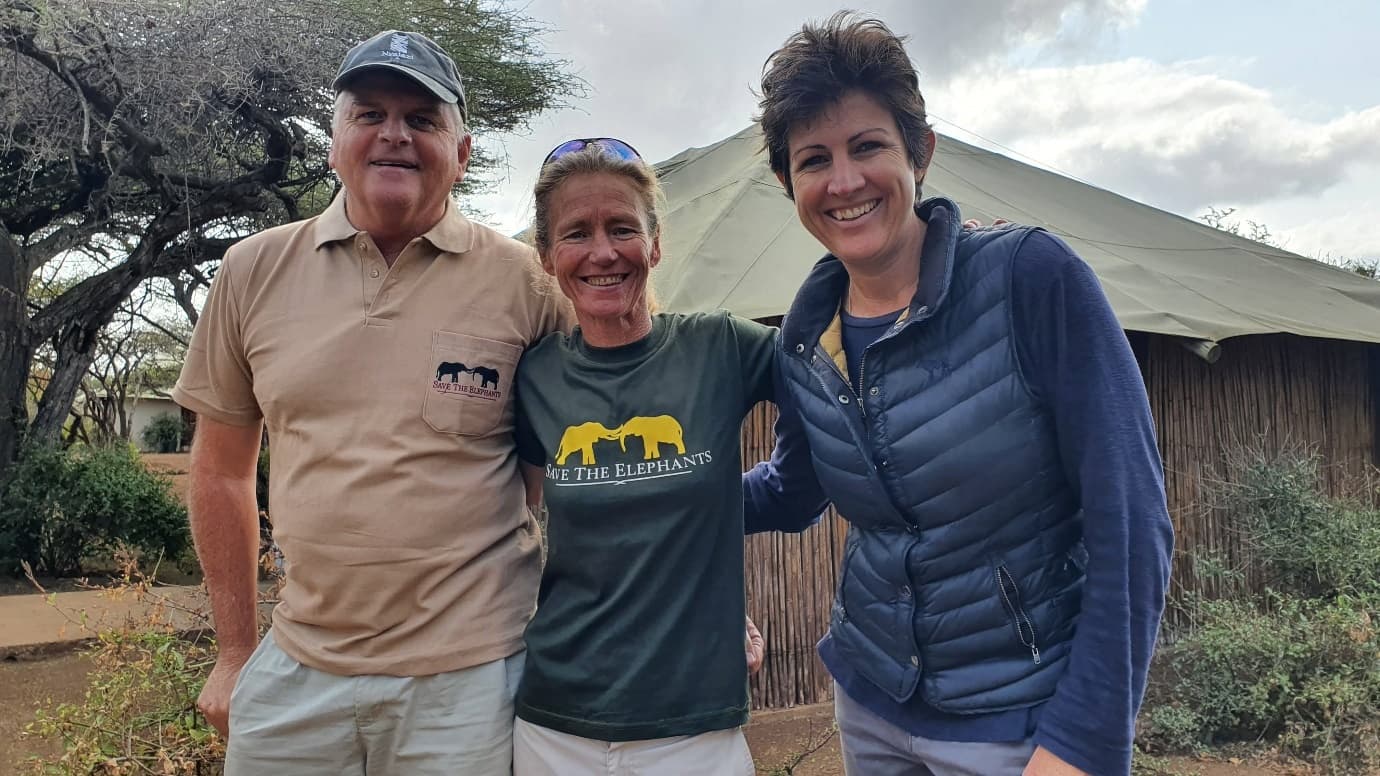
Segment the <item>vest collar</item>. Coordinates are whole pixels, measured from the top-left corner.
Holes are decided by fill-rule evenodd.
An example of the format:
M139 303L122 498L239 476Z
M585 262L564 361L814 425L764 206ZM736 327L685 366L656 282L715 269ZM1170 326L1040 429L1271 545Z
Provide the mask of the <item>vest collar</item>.
M962 230L958 206L947 198L935 197L916 205L916 216L926 221L927 231L922 250L917 291L898 322L898 329L934 315L946 300L952 276L957 243ZM839 307L848 287L848 274L841 261L830 253L813 267L797 294L782 324L783 343L788 353L807 358L827 332L840 330Z

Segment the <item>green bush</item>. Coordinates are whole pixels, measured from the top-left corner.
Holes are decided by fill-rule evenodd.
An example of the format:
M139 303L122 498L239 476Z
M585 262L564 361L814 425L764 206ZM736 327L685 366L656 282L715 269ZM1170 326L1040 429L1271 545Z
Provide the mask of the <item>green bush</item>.
M1333 597L1342 593L1380 594L1380 510L1328 497L1323 490L1319 458L1315 455L1292 453L1271 458L1258 454L1248 454L1236 467L1231 483L1223 487L1227 506L1242 517L1244 544L1265 567L1274 590L1310 597Z
M1142 721L1141 744L1151 751L1175 752L1226 743L1274 740L1293 753L1310 758L1336 773L1356 773L1358 768L1380 766L1380 636L1374 623L1380 614L1380 600L1345 596L1328 601L1276 595L1265 612L1246 602L1203 601L1197 628L1161 650L1156 659L1154 686Z
M98 449L76 448L66 451L48 447L28 447L15 468L0 502L0 563L12 574L24 560L38 572L56 575L81 574L83 561L97 555L110 554L117 546L127 545L150 557L178 558L189 543L185 509L172 493L168 479L147 470L129 445Z
M1261 601L1194 600L1182 609L1193 619L1188 628L1170 635L1155 657L1140 732L1140 744L1151 752L1178 752L1231 742L1271 741L1287 751L1310 759L1331 773L1359 773L1380 764L1380 510L1325 495L1317 456L1293 454L1272 457L1249 452L1238 459L1222 492L1254 562L1265 572L1269 587Z
M189 434L187 425L179 415L164 412L154 416L141 432L141 437L146 449L158 453L173 453L178 451Z

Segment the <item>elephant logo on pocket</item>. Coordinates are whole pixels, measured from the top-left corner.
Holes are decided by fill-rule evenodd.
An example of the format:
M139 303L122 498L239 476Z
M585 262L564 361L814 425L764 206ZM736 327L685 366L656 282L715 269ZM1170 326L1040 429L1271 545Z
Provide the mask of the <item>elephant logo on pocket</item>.
M458 383L460 373L470 371L463 363L455 362L441 362L438 366L436 373L435 381L440 382L444 377L448 376L451 383Z
M497 388L500 375L496 369L482 366L475 366L469 370L471 374L481 379L481 387L486 388Z
M644 447L643 460L651 460L660 458L660 444L673 445L678 454L684 455L686 451L681 424L676 419L668 415L646 417L639 416L630 419L618 429L617 434L621 449L626 452L626 439L630 436L640 436Z
M501 374L497 369L485 366L468 367L464 363L444 361L438 364L434 381L434 386L438 391L479 396L488 399L496 398ZM463 385L459 385L461 373L470 375L469 381ZM478 391L472 387L477 377L480 383ZM443 378L449 378L448 383Z

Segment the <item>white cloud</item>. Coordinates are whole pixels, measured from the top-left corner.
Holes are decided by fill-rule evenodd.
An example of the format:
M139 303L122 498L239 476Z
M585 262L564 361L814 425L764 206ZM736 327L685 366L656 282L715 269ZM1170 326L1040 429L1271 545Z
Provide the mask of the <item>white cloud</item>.
M1141 22L1147 0L872 0L860 10L875 15L906 36L934 114L1095 184L1193 218L1210 206L1239 208L1238 216L1266 223L1295 250L1310 255L1373 256L1380 252L1380 193L1363 176L1366 163L1380 161L1380 106L1332 110L1281 91L1274 93L1246 81L1258 61L1220 58L1164 64L1142 58L1087 64L1119 57L1117 34ZM756 108L753 92L764 59L805 21L824 19L841 5L823 0L740 2L665 0L535 0L525 11L557 28L547 41L551 53L571 60L592 91L576 108L537 119L529 135L479 139L507 147L511 177L494 193L472 201L500 228L515 231L530 219L530 189L544 153L569 137L611 134L625 138L653 160L721 139L749 124ZM1261 40L1262 55L1274 43Z
M969 0L962 2L893 2L889 13L881 15L897 32L911 35L909 49L927 83L932 85L964 72L1026 52L1063 58L1078 57L1112 42L1116 33L1134 24L1142 14L1148 0Z
M577 73L591 85L591 96L572 109L537 119L528 135L478 139L481 143L503 146L510 163L510 175L495 194L476 197L472 203L501 228L515 231L530 217L529 193L542 157L555 144L571 137L613 134L628 140L652 160L668 157L690 146L715 142L749 125L756 110L755 88L765 58L808 20L823 20L842 6L837 1L809 0L744 3L716 0L693 3L674 0L536 0L524 11L555 28L546 42L550 53L574 62ZM897 33L911 36L908 50L919 67L926 90L965 70L991 66L1018 51L1057 49L1060 54L1096 46L1109 32L1133 23L1145 8L1145 0L973 0L963 3L935 0L874 0L859 10L885 20Z
M1110 189L1182 213L1225 203L1258 203L1277 198L1319 194L1345 181L1357 165L1380 160L1380 106L1350 112L1324 122L1288 115L1271 93L1202 70L1205 62L1164 65L1137 59L1096 65L1006 71L997 75L961 75L932 102L935 112L958 125L1011 146L1047 164Z

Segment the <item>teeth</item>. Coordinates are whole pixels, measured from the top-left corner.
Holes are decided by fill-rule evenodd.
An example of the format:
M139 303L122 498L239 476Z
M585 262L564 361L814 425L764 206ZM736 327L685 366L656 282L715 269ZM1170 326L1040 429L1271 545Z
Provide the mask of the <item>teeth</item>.
M838 220L842 220L846 221L855 219L873 210L879 204L879 200L875 200L852 208L831 211L831 216Z
M598 286L611 286L622 282L626 278L626 274L620 275L594 276L585 278L585 282L591 285Z

